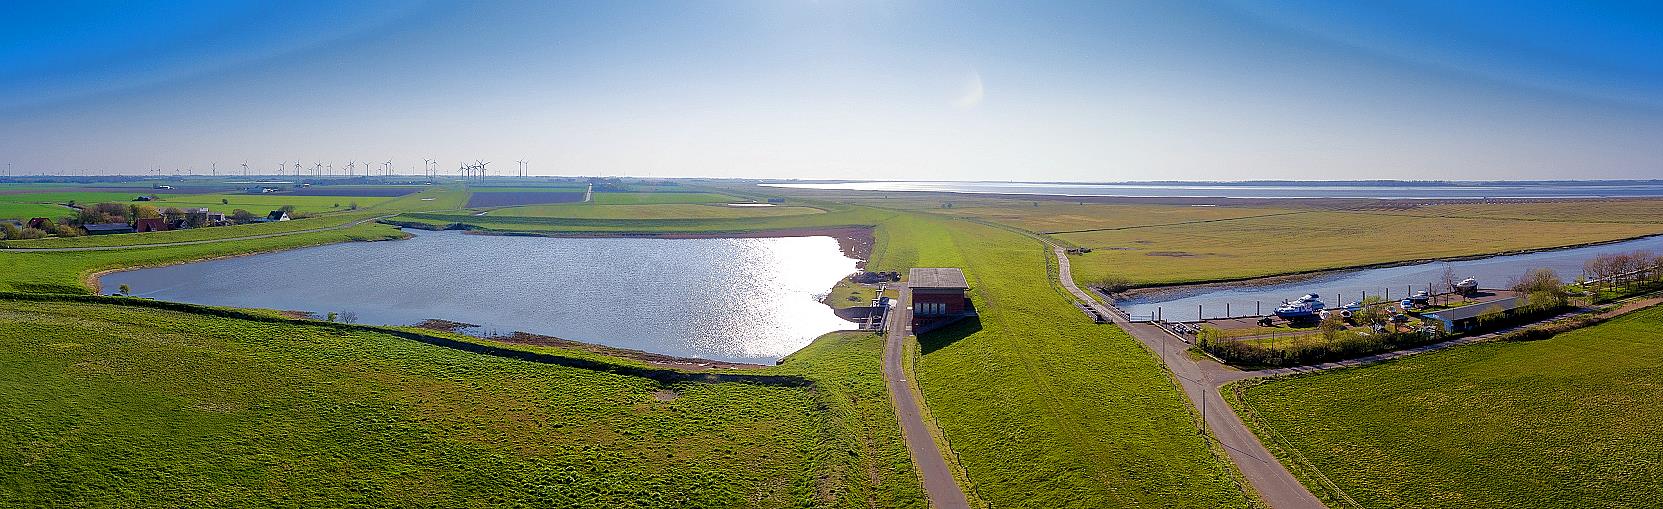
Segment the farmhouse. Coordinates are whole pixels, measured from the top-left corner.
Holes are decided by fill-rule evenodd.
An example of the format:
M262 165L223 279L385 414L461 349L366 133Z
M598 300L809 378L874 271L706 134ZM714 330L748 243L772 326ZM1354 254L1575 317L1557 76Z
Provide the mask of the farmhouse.
M911 295L912 325L915 333L945 325L961 318L976 314L966 294L968 287L967 281L961 270L956 268L914 268L909 271L907 286Z
M133 230L139 233L161 231L167 231L173 229L164 218L146 218L136 220L133 226Z
M1510 315L1528 304L1528 298L1524 296L1516 296L1488 302L1422 314L1422 320L1428 322L1439 322L1444 331L1453 333L1473 330L1480 325L1480 318L1489 312L1498 312L1502 316Z
M268 222L287 221L291 220L288 212L280 210L272 211L260 222Z
M82 227L91 235L134 233L133 226L123 222L124 223L102 223L86 224Z
M42 217L37 217L29 220L26 227L44 230L50 229L54 222L51 219Z

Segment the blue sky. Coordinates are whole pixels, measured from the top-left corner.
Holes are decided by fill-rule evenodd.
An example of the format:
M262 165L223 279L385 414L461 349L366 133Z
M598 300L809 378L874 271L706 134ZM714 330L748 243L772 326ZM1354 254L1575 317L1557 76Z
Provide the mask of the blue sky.
M408 171L433 156L449 171L460 160L486 159L502 172L524 157L539 174L804 178L1103 181L1301 178L1519 179L1656 177L1663 150L1663 8L1648 3L1430 2L971 2L822 0L818 1L620 2L64 2L0 5L0 158L20 172L126 172L249 165L269 171L282 162L385 161Z

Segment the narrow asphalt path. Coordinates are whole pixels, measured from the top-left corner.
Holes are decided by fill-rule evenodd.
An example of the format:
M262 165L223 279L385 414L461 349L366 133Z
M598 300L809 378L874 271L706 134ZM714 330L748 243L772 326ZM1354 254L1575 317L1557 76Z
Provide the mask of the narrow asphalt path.
M919 404L904 369L904 343L908 338L907 327L910 322L910 293L902 286L891 286L899 291L900 299L887 318L888 332L884 350L883 371L897 419L901 426L910 457L918 470L931 505L943 509L969 508L967 499L944 459L943 452L933 438L921 414Z
M1054 247L1058 263L1060 284L1078 299L1112 321L1155 352L1177 379L1192 403L1203 416L1203 420L1234 463L1267 504L1276 509L1323 509L1327 508L1268 451L1222 398L1218 387L1228 380L1227 373L1240 373L1210 360L1194 361L1187 353L1188 345L1157 327L1147 324L1131 323L1084 292L1073 282L1069 260L1064 247Z
M335 226L293 231L280 232L239 237L149 244L139 244L112 246L66 247L58 248L0 248L0 252L64 252L87 251L104 251L189 245L206 244L267 238L292 235L344 229L390 217L397 214L390 214L358 220Z

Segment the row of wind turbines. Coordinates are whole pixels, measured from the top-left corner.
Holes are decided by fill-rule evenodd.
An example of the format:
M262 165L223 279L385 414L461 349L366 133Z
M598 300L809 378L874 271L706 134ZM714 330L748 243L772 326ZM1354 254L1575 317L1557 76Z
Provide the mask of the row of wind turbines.
M286 173L290 168L290 161L278 163L275 176L291 175L297 178L308 175L315 177L336 176L356 177L361 176L390 176L397 175L393 161L389 160L373 165L367 162L363 164L360 176L360 164L355 160L349 161L343 168L343 173L337 173L332 163L314 162L310 167L301 162L293 162L292 173ZM477 160L473 163L459 162L458 175L468 179L481 179L486 177L489 161ZM423 158L423 176L430 178L437 178L439 173L439 161L433 158ZM521 177L529 176L529 160L517 160L518 167L517 175ZM243 176L250 176L250 164L246 160L241 164ZM217 176L217 162L211 165L213 174Z

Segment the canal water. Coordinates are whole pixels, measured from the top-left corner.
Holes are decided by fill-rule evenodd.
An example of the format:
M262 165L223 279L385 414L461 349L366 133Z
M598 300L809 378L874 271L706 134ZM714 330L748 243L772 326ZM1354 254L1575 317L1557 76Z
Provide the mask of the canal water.
M100 279L105 290L128 284L135 295L170 301L315 312L355 312L361 323L407 325L433 318L480 325L469 333L504 334L519 331L659 353L731 361L770 363L804 346L823 333L852 327L818 300L839 280L855 270L857 261L844 255L831 237L744 238L740 239L556 238L473 235L412 230L413 238L403 241L341 244L109 274Z
M1429 284L1437 285L1446 267L1452 268L1458 279L1475 278L1482 288L1506 288L1529 270L1545 267L1555 270L1561 278L1570 281L1581 275L1585 261L1602 254L1634 252L1640 249L1663 254L1663 235L1610 244L1461 261L1440 262L1339 272L1291 283L1250 286L1212 285L1175 289L1115 303L1137 319L1146 319L1157 314L1167 321L1192 321L1201 318L1268 314L1285 299L1291 300L1308 293L1317 293L1330 308L1361 299L1365 294L1400 299L1414 290L1426 290Z

